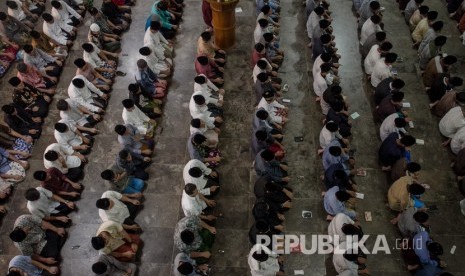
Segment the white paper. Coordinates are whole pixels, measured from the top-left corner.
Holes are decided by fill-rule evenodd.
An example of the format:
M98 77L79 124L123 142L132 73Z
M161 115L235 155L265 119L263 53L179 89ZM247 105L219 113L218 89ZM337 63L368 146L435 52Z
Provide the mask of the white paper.
M283 98L282 101L282 102L286 103L290 103L291 101L292 100Z
M416 139L416 144L420 145L424 145L425 141L422 139Z
M350 116L352 119L356 119L356 118L360 117L360 114L357 112L352 113Z
M235 10L236 13L242 13L243 11L241 7L236 7Z
M409 126L410 128L414 128L414 122L413 121L409 121Z
M410 108L411 106L412 105L408 102L403 102L402 105L402 107L406 108Z
M356 198L360 199L364 199L364 195L365 194L361 193L356 192Z
M310 211L303 210L302 213L302 217L305 218L312 218L312 212Z
M294 270L294 275L304 275L304 270Z
M454 254L456 249L456 245L453 245L451 249L450 254L454 255L452 254Z

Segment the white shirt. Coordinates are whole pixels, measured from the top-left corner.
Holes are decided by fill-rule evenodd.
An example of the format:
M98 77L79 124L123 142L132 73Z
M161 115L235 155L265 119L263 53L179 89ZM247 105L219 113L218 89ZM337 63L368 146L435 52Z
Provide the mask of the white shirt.
M208 109L207 105L205 104L201 106L196 104L192 96L189 103L189 108L190 114L192 118L199 118L203 120L206 124L213 124L215 119L214 117L210 117L211 113Z
M139 55L139 59L142 59L146 61L149 67L154 73L158 75L162 70L166 70L168 69L166 65L163 60L159 58L156 54L156 50L151 44L148 44L143 46L151 49L151 54L147 56Z
M80 75L76 75L73 79L82 79L85 84L83 88L78 88L74 86L71 82L68 88L68 96L74 101L90 110L90 111L95 112L99 110L99 107L93 105L93 97L92 92L100 96L102 96L104 93L98 89L95 85L88 81L84 76Z
M100 49L93 43L89 42L86 42L92 45L94 50L90 53L83 51L83 59L92 66L92 68L98 67L102 65L104 62L100 57L98 54L100 53Z
M52 214L60 212L54 208L59 207L60 203L59 202L52 199L53 193L50 191L42 187L36 187L38 188L34 188L40 193L40 197L38 200L34 201L28 201L27 204L27 208L31 214L36 216L42 219L43 218L48 216Z
M392 73L391 72L391 66L388 66L385 62L385 58L380 58L382 59L378 60L373 69L371 76L371 83L373 87L377 87L380 82L385 79L389 77L391 77Z
M52 143L45 149L44 154L52 150L58 153L58 155L63 157L65 161L66 165L66 168L62 166L60 162L57 160L52 162L45 159L45 156L43 159L45 168L48 169L53 167L58 169L59 170L64 174L68 173L68 168L75 168L80 166L81 165L81 161L78 156L71 155L75 152L74 151L73 149L68 147L64 147L57 143Z
M306 27L307 33L309 38L312 39L313 33L316 27L319 27L319 22L322 18L313 11L312 11L308 18L306 23Z
M82 126L88 123L87 118L87 116L78 109L79 104L71 99L69 98L65 99L65 100L68 104L69 108L65 111L60 111L60 118L66 121L71 121L80 126Z
M22 2L18 0L14 0L14 3L15 1L17 5L17 9L12 9L8 7L8 14L19 21L26 19L26 15L23 10L22 7Z
M342 232L342 228L344 224L354 224L354 222L350 217L343 213L338 213L332 220L328 226L328 235L332 237L334 242L336 236L338 236L339 243L345 241L346 235Z
M385 118L380 127L380 137L381 141L383 141L387 138L389 134L390 134L394 132L400 133L398 132L401 131L406 132L404 128L397 128L395 124L395 119L400 117L398 113L394 113Z
M202 212L207 206L206 202L200 199L198 194L194 197L189 196L185 191L183 191L181 203L183 211L185 216L199 216Z
M150 119L147 115L146 115L136 106L134 106L132 111L129 111L125 108L123 108L122 117L125 124L130 124L136 127L139 132L143 135L147 134L148 128L147 122L148 123Z
M334 132L330 132L326 127L327 126L323 126L322 130L320 131L319 138L320 147L323 149L325 149L331 141L337 138L342 138L338 131Z
M378 52L379 47L380 46L376 44L371 47L371 48L364 61L364 67L365 73L371 75L375 65L381 59L381 55L379 51Z
M361 31L360 40L360 44L363 45L368 37L373 34L379 31L381 31L381 27L377 24L375 24L370 20L372 19L368 19L363 25Z
M199 74L198 76L202 76L205 77L206 81L207 82L203 84L199 84L194 82L194 91L207 91L211 92L212 90L216 92L217 91L220 89L215 85L203 74Z
M315 76L319 75L321 71L321 70L320 66L325 62L321 59L321 55L319 55L315 60L313 64L312 71L312 75L315 79Z
M49 38L63 46L66 46L67 40L66 34L62 30L59 25L59 24L55 19L54 22L50 24L44 21L43 24L43 33L49 37Z
M280 109L286 108L285 107L285 106L279 103L275 100L274 100L270 103L269 103L262 97L257 107L257 109L263 108L264 109L269 113L270 118L272 122L279 124L281 124L283 120L283 118L281 115L277 115L276 112Z
M254 32L254 42L255 44L260 43L265 44L265 39L264 41L263 34L265 33L266 29L267 28L263 29L262 28L257 22Z
M324 77L322 76L321 75L321 71L320 73L316 75L316 78L314 75L313 88L314 92L318 97L322 97L322 96L324 92L328 87L327 83Z
M335 269L339 276L358 276L358 265L353 262L349 261L344 258L343 254L333 254L333 264L335 268ZM341 250L347 248L347 244L346 242L342 242L338 245Z
M168 42L164 37L159 31L154 33L148 28L144 36L144 45L150 45L150 47L154 50L156 55L162 60L166 59L165 58L164 52L164 48L163 44L168 44Z
M54 130L54 136L57 142L64 148L68 148L68 152L72 150L74 146L78 146L82 144L83 140L75 133L76 129L76 127L69 123L69 122L62 119L62 120L58 121L61 123L65 123L68 127L67 131L63 133L59 132L56 130Z
M465 126L465 118L463 114L462 110L460 106L456 106L448 111L440 121L439 124L439 129L442 135L447 136L445 137L452 138L456 134L458 130L464 126Z
M108 210L98 209L99 216L103 222L112 221L123 225L124 220L130 216L129 211L127 207L120 199L122 198L122 194L115 191L107 191L102 194L101 198L106 198L110 199L113 203L113 207Z
M67 32L69 32L73 30L73 26L69 25L69 23L72 23L71 16L73 16L78 19L81 19L81 16L73 9L63 1L59 1L61 5L61 9L57 9L53 7L52 6L51 13L51 14L56 22L58 22L58 23L61 28Z
M461 149L465 147L465 127L461 127L455 134L452 138L450 145L450 147L452 151L454 154L458 154L458 153Z
M248 262L251 272L251 276L275 276L278 271L279 273L279 268L278 255L265 246L261 244L255 244L252 248L249 253L248 258ZM260 250L268 254L268 259L264 262L259 262L252 257L253 253L258 252L256 251Z
M197 188L201 194L206 195L210 195L210 189L205 187L207 183L207 178L205 177L213 171L205 165L202 161L195 159L191 159L185 166L183 170L183 179L185 184L191 183L192 184L196 185ZM189 170L194 167L198 167L202 172L203 175L197 178L193 177L189 175Z

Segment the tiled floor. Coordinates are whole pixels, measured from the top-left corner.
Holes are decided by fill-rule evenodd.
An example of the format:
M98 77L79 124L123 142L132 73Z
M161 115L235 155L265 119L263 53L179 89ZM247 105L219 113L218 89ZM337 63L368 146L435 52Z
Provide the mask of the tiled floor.
M182 185L182 169L187 160L185 145L188 134L189 113L188 104L193 89L194 66L197 37L205 27L201 17L200 1L186 0L186 8L176 46L175 69L158 136L154 164L148 169L151 175L145 195L144 208L136 219L145 230L141 237L145 242L139 276L170 275L172 261L176 251L173 245L173 228L182 215L179 204ZM226 158L220 169L222 190L218 198L219 207L226 217L218 222L218 233L212 257L213 275L247 275L248 229L252 222L253 186L255 176L252 170L249 149L253 113L250 58L255 17L254 0L245 0L238 3L244 12L237 14L237 44L229 51L225 75L225 121L220 138L220 149ZM315 154L322 125L320 107L314 103L311 73L312 64L307 44L301 0L281 0L281 44L287 55L280 71L281 76L291 89L284 97L291 99L290 123L286 126L285 140L295 196L294 207L287 215L286 232L290 234L325 234L327 225L320 197L322 189L319 178L322 168L320 158ZM423 178L433 187L425 195L425 201L438 205L439 211L431 213L433 237L444 245L445 251L444 257L454 275L465 275L462 257L465 251L464 219L459 210L458 201L462 199L449 166L451 156L446 149L440 146L441 138L437 129L437 118L430 115L425 94L415 64L416 58L415 51L410 48L409 32L393 0L380 1L386 8L384 22L395 51L405 59L398 67L400 77L406 81L406 99L413 104L410 115L415 121L415 128L410 131L414 136L425 140L425 146L414 146L412 156L423 165ZM368 177L357 179L361 192L367 196L359 205L357 212L372 211L374 222L362 222L363 230L370 235L385 234L391 245L399 235L389 221L392 215L385 205L385 195L390 183L377 164L377 131L378 125L373 121L370 94L361 66L356 29L356 20L351 11L351 1L331 1L337 45L342 56L340 73L343 89L351 104L351 111L357 111L362 116L354 122L352 146L357 149L357 164L368 169ZM98 174L112 163L119 147L112 130L115 124L122 122L120 101L126 97L126 86L131 82L139 47L142 43L145 20L152 1L139 0L133 11L134 19L129 32L124 35L120 68L129 73L126 77L117 78L105 121L97 127L103 132L97 137L83 183L87 186L78 204L79 212L72 214L73 224L69 231L69 238L63 249L62 275L90 276L90 260L97 255L88 242L100 223L93 203L106 188ZM16 217L26 211L23 193L27 188L36 186L29 173L28 179L19 186L9 204L9 214L3 218L0 230L0 270L4 271L10 258L18 252L7 236ZM306 275L334 275L330 255L292 255L287 257L286 268L288 275L294 275L293 269L303 269ZM392 255L369 255L368 266L373 275L408 275L398 250L392 250ZM460 64L455 71L463 78L464 52L453 23L449 20L442 1L426 4L437 10L446 24L443 32L450 38L445 48L447 53L458 55ZM30 172L43 167L41 157L44 149L53 138L50 127L57 119L57 112L53 107L44 134L34 149ZM56 98L63 98L75 70L72 60L81 54L79 47L80 43L76 43L59 84L60 92ZM315 216L310 220L301 219L301 210L311 210ZM7 78L2 78L0 87L2 95L8 95ZM79 36L80 42L84 41L88 24L80 28ZM304 136L304 143L294 142L293 136ZM448 253L453 244L457 246L455 254Z

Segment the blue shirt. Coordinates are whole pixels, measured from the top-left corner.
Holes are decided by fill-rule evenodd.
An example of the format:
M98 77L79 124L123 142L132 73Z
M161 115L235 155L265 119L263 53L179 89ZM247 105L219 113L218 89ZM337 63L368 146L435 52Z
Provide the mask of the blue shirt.
M18 255L11 259L9 263L9 269L14 267L15 268L19 268L29 276L41 276L43 270L33 265L32 262L31 257L29 256Z
M346 163L349 159L349 156L342 152L340 156L334 156L330 154L329 149L334 146L338 146L339 147L341 146L340 142L336 139L333 139L324 150L322 158L323 165L325 172L331 165L336 164L341 164L346 172L346 174L348 170L350 171Z
M10 164L10 162L8 158L9 154L4 148L0 147L0 174L4 174L8 172L11 168L9 164Z
M324 198L324 207L327 213L333 216L334 216L340 213L343 213L350 217L351 219L355 219L356 215L357 214L353 211L346 209L346 208L343 202L339 201L336 197L336 193L340 190L338 186L335 186L330 189L326 191Z
M413 245L415 253L418 257L422 265L426 265L430 264L436 266L439 264L436 261L431 259L430 254L427 248L427 243L432 242L432 241L427 231L423 231L416 234L413 238Z

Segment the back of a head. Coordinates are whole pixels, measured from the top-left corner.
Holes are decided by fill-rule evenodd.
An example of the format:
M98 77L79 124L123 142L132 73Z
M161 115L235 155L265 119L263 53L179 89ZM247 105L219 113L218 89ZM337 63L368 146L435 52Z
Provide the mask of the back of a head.
M327 63L324 63L320 65L321 72L326 73L328 73L331 69L331 64Z
M332 54L327 52L325 52L320 55L321 59L324 63L327 63L331 61L332 59Z
M57 103L56 105L58 110L63 111L64 111L68 110L69 106L69 104L65 101L67 100L61 99L60 99Z
M2 111L6 113L7 114L11 114L15 112L15 109L13 105L11 104L6 104L8 105L3 105L2 107Z
M210 41L212 37L211 32L205 31L206 32L202 32L201 35L202 39L206 42Z
M42 14L42 19L43 17L44 21L49 22L53 21L53 16L51 14L43 12L45 13Z
M274 39L274 35L272 33L266 32L268 33L264 33L263 36L264 40L269 43L270 42Z
M53 150L50 150L44 154L44 158L48 161L51 161L52 162L57 160L59 156L57 152Z
M255 112L257 118L261 120L264 120L268 118L269 117L269 113L265 110L263 109L258 110L256 113Z
M137 60L137 67L140 69L146 68L147 67L147 63L144 59L141 59Z
M21 242L27 237L27 233L22 229L20 228L16 228L11 232L10 232L9 236L12 241L17 242Z
M267 261L269 257L267 253L264 252L264 250L260 250L255 252L252 254L253 259L254 259L259 262L263 262Z
M33 174L34 179L35 179L39 181L44 181L46 178L47 174L46 172L42 170L38 170L39 171L35 171Z
M187 229L185 230L184 230L180 233L180 237L182 241L186 244L192 244L193 241L194 243L195 237L195 236L193 232Z
M90 14L94 16L94 15L98 14L98 12L97 8L93 7L90 7L88 10Z
M375 14L371 16L370 19L374 24L379 24L381 21L381 17Z
M319 26L321 29L325 29L329 27L330 25L330 21L329 21L325 19L321 19L319 22Z
M194 135L192 139L193 142L198 145L203 144L207 139L203 134L199 133L198 133Z
M203 84L207 82L207 80L205 76L199 75L194 78L194 82L198 84Z
M360 233L360 229L354 225L349 223L347 223L343 225L341 229L344 234L350 236L355 236L359 234Z
M435 46L441 47L439 46L444 46L447 41L447 38L448 37L440 35L442 36L437 36L434 40L434 42Z
M3 21L7 19L7 14L4 12L0 12L0 21Z
M104 238L97 236L96 237L92 237L91 240L92 247L96 250L99 250L105 247L105 242Z
M18 10L18 6L16 2L14 1L6 1L6 4L8 8L16 10L17 8Z
M74 60L74 64L79 68L83 68L86 64L87 63L83 60L85 59L79 58L78 58Z
M28 54L30 54L33 50L34 49L32 45L31 44L27 44L23 46L24 53L25 52Z
M314 10L315 13L320 16L323 15L323 14L325 11L323 7L321 6L317 6Z
M336 197L339 201L344 202L350 199L351 197L349 193L345 191L337 191L335 195L336 195Z
M433 26L431 26L433 30L437 32L441 31L444 25L444 22L439 20L440 21L436 21L431 25Z
M61 7L61 5L59 1L53 0L51 1L51 5L53 8L60 9Z
M382 31L377 31L379 32L376 32L375 36L377 41L384 41L386 38L386 32Z
M337 156L336 157L341 155L342 151L340 147L338 146L332 146L328 148L329 153L333 156Z
M430 8L427 6L423 5L419 7L419 11L421 15L426 15L429 11Z
M390 51L393 47L392 43L391 43L387 41L383 42L379 47L382 51L386 52Z
M157 31L161 29L161 23L157 21L152 21L150 24L150 28L151 30L155 30Z
M268 64L266 60L260 59L259 61L258 59L257 66L257 67L263 70L267 68Z
M448 65L452 65L456 63L457 61L457 57L452 55L449 55L443 58L443 60L444 64Z
M409 147L415 144L416 143L416 139L412 136L410 135L407 135L403 136L400 140L400 141L404 146Z
M14 87L17 87L21 82L21 81L18 77L14 76L15 77L11 77L8 81L8 83Z
M22 276L22 274L16 271L10 271L5 275L8 276Z
M94 49L93 45L89 43L84 43L82 44L82 48L85 52L89 52L88 53L93 51Z
M197 189L196 185L191 183L187 183L184 188L184 192L185 191L187 195L192 196Z
M268 136L266 131L264 130L257 130L255 133L255 138L256 136L257 140L261 141L265 141L267 139L267 135Z
M268 14L268 13L271 9L269 5L265 5L261 8L261 12L265 13L263 14Z
M394 123L397 128L402 128L406 126L407 124L406 120L404 119L406 118L402 118L398 117L399 118L395 118Z
M118 157L123 160L125 160L130 156L130 152L128 150L124 149L123 149L118 153Z
M426 223L428 221L429 217L429 216L426 212L422 211L417 211L413 216L414 220L419 223L422 224Z
M102 171L100 175L102 179L109 181L113 180L115 175L114 176L114 172L108 169L107 169L103 171Z
M267 19L261 18L263 19L259 19L258 21L258 25L259 23L260 27L264 28L268 26L268 24L269 24Z
M29 188L24 194L25 198L29 201L35 201L39 199L40 197L40 193L37 189L33 188Z
M406 169L408 172L413 173L417 172L421 170L421 165L419 163L415 162L411 162L407 164Z
M72 80L72 84L76 87L79 88L83 88L85 86L85 82L80 78L75 78Z
M207 56L199 56L198 55L197 60L201 65L206 65L210 62L209 61Z
M145 46L139 49L139 53L143 56L149 56L151 53L151 51L149 47Z
M385 63L390 64L394 63L397 59L398 57L399 56L395 53L389 52L391 53L387 53L385 57Z
M399 91L392 93L392 98L391 98L393 102L399 103L400 102L404 99L404 93L400 91Z
M459 77L454 76L449 79L449 84L454 87L458 87L463 85L463 79Z
M332 38L330 34L324 33L326 34L322 34L320 37L320 40L323 45L327 44L331 42Z
M375 11L379 9L380 9L380 3L377 1L372 1L373 2L370 2L369 6L371 7L369 8Z
M110 206L110 199L106 198L101 198L96 201L96 204L95 204L98 209L107 210Z
M107 270L107 265L103 262L97 262L92 265L92 270L95 274L99 275L104 274Z
M206 100L204 96L199 94L198 95L194 95L193 98L193 99L195 103L195 104L200 105L204 105L206 102Z
M61 133L63 133L67 131L68 129L67 125L63 123L56 123L54 127L55 130Z
M202 170L198 167L193 167L188 170L188 174L192 177L197 178L201 177L203 175Z
M397 90L401 89L405 86L405 82L401 79L397 78L393 80L392 83L393 88L397 89Z
M438 256L443 255L444 251L442 245L437 242L431 242L427 244L427 248L431 255L436 256Z
M325 127L328 131L333 132L334 132L338 131L339 127L337 123L333 121L330 121L326 123Z
M201 124L201 120L198 118L194 118L193 120L192 118L190 125L194 128L200 128Z
M438 12L436 11L430 11L427 13L427 17L429 21L433 21L437 19L438 15Z
M191 263L187 262L183 262L177 267L177 271L182 275L190 275L194 272L194 268Z
M268 76L267 73L263 72L262 72L257 75L257 79L261 82L266 82L268 80Z
M122 102L123 107L127 109L133 108L134 106L135 105L133 100L131 99L124 99Z
M263 51L265 46L261 43L258 43L254 45L254 49L258 52L259 52Z
M266 161L270 161L274 159L275 158L275 154L271 151L266 149L264 150L260 153L260 156Z

